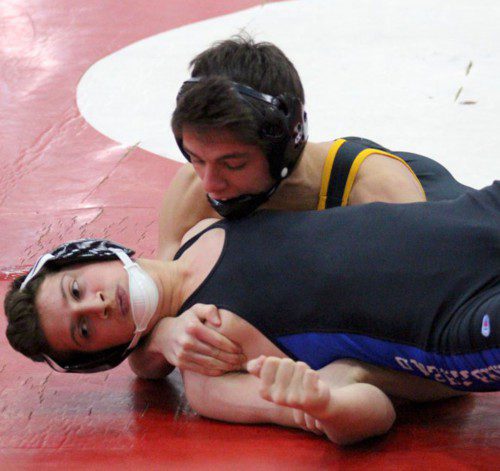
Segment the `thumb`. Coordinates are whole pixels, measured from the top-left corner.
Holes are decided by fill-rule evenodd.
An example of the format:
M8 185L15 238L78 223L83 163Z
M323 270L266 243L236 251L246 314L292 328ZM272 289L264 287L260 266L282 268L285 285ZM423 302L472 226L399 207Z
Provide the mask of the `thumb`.
M266 358L266 356L262 355L257 358L251 360L247 362L246 366L247 372L255 376L259 377L262 366Z
M221 324L221 319L220 315L219 310L215 305L206 305L205 308L204 317L205 321L214 326L219 327Z

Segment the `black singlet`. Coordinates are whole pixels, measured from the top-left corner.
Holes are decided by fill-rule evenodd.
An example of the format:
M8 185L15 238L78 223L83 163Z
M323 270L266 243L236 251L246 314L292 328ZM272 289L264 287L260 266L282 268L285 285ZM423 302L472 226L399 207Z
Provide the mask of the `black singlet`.
M179 313L198 303L214 304L236 314L252 324L291 358L304 361L316 369L340 358L352 358L425 377L458 389L483 391L499 389L500 382L500 181L482 190L473 190L455 200L437 202L396 205L379 203L320 211L298 212L258 212L243 220L217 222L209 228L222 227L225 231L225 241L221 256L209 275L183 305ZM186 243L177 254L178 259L206 230Z
M459 183L445 167L432 159L418 154L406 152L390 150L368 139L357 137L344 137L333 142L325 162L322 177L322 186L319 197L318 209L322 209L347 205L351 189L359 168L367 156L374 153L382 154L400 161L409 168L421 186L427 201L436 201L454 199L463 194L471 188Z

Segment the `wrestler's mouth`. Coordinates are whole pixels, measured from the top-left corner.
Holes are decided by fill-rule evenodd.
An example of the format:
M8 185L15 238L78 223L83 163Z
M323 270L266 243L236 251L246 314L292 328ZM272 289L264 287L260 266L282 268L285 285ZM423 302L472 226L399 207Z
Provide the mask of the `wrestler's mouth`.
M210 198L214 199L212 200L222 201L226 201L231 199L233 199L226 196L222 196L213 194L209 194Z
M117 305L119 306L119 310L122 316L125 317L127 316L130 310L130 305L128 297L126 291L120 286L118 286L116 292L116 297L115 295Z

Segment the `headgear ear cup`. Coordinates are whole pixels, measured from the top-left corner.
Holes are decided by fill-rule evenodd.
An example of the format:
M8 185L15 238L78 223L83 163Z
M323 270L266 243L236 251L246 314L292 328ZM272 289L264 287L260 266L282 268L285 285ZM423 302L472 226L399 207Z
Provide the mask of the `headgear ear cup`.
M274 99L276 104L266 107L266 113L263 117L263 123L261 129L261 136L268 145L267 156L271 173L274 179L281 180L285 178L291 173L299 158L307 141L307 117L302 104L297 98L290 95L282 95Z
M308 138L307 119L307 114L304 109L302 102L295 97L287 95L279 97L286 105L288 112L286 121L287 127L287 136L281 169L287 169L289 174L293 169L297 162L304 148Z

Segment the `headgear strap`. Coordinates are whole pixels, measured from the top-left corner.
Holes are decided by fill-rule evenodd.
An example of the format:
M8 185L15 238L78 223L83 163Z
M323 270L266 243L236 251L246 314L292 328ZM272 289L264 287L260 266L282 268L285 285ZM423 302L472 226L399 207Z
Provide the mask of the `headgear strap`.
M303 104L297 97L287 94L275 96L262 93L246 85L231 81L232 88L243 101L250 106L260 123L260 138L269 143L266 155L269 165L271 175L277 182L267 191L256 194L246 194L227 200L216 200L207 195L208 200L212 207L222 216L228 218L238 218L249 214L265 202L275 192L282 180L288 177L295 167L308 139L307 124L307 114L304 109ZM187 92L186 85L200 82L206 77L193 77L183 83L177 97L177 102ZM176 141L182 153L189 162L190 157L183 147L182 136L176 136ZM265 106L254 106L254 104L264 104Z

